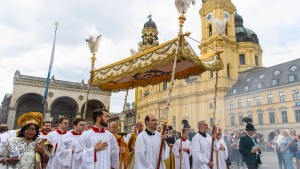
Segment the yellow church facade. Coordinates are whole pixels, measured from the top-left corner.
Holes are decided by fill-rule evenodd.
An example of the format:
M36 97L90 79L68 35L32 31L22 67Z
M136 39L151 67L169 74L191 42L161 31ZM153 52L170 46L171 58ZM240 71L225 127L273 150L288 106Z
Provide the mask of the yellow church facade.
M236 13L236 8L230 0L206 0L199 11L199 16L201 20L201 39L196 39L202 42L199 46L201 52L199 56L209 53L216 49L217 38L218 36L212 25L208 20L210 18L217 18L221 20L228 16L229 18L225 32L222 36L223 41L221 45L224 52L221 55L224 66L223 70L219 71L218 76L217 101L216 120L217 125L223 128L227 127L228 116L226 113L226 105L225 96L231 91L232 87L239 79L239 73L249 69L258 68L262 67L262 51L256 34L251 30L244 27L242 17ZM168 124L172 125L177 131L181 128L180 124L182 119L187 119L192 127L196 130L198 121L202 120L206 120L208 124L212 124L213 114L213 101L215 94L215 88L216 76L215 72L206 72L199 76L192 76L183 80L176 80L172 93L171 105L167 117ZM136 113L136 121L143 121L147 114L155 114L160 121L165 115L165 111L168 95L168 88L170 85L167 81L159 84L145 87L140 87L135 89ZM140 51L142 51L158 44L157 41L158 32L157 27L150 17L148 22L144 24L143 35L143 41L139 43Z

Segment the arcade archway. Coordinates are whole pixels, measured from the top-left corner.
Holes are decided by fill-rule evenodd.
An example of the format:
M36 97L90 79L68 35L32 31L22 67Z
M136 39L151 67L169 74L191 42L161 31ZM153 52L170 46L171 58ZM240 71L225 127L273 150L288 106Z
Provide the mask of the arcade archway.
M34 93L28 93L19 97L16 104L16 112L14 128L18 128L19 127L16 122L17 120L22 114L33 111L34 112L42 112L43 110L42 100L42 96L38 94Z
M60 97L56 99L55 99L52 104L51 107L51 111L52 123L57 123L57 121L59 118L63 116L68 118L69 120L69 128L73 127L72 126L72 123L71 125L73 118L77 117L76 116L76 112L78 111L78 106L77 102L73 99L69 97Z
M101 108L105 108L104 104L101 101L97 100L89 100L87 104L87 109L85 118L87 121L91 121L93 122L92 116L92 112L96 109ZM81 108L81 114L83 114L85 106L85 103L84 103Z

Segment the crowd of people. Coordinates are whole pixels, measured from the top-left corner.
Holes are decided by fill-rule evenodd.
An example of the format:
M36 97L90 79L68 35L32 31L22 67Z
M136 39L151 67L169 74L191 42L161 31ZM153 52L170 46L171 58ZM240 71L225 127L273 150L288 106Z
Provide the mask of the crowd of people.
M247 124L244 136L240 136L237 132L233 137L227 134L223 134L221 128L216 132L212 132L205 121L198 121L198 133L193 130L186 120L182 121L182 129L180 133L175 131L171 125L167 126L166 132L162 132L163 128L159 124L157 119L154 115L150 114L145 117L144 122L139 122L132 128L132 132L127 135L118 131L119 126L116 122L108 123L108 111L104 109L97 109L92 113L93 123L81 118L75 118L72 122L73 129L68 131L69 126L69 122L68 118L64 117L59 118L57 125L52 126L51 122L47 121L44 122L42 114L38 112L24 113L17 122L21 129L8 131L7 125L0 125L0 168L17 169L41 168L52 169L120 169L152 169L156 168L165 169L225 169L229 168L229 154L232 153L231 148L233 146L233 153L240 154L235 160L242 166L244 161L249 169L257 168L260 162L259 155L261 148L254 137L255 133L255 127L250 123Z

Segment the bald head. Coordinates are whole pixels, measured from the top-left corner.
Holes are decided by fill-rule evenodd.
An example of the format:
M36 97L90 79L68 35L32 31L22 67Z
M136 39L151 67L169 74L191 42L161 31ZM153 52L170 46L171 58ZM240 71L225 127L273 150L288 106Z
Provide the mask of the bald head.
M112 133L116 133L115 126L116 128L116 123L115 122L111 122L110 124L109 131Z
M205 120L201 120L203 121L199 121L198 124L198 128L200 132L205 133L207 132L208 128L208 126Z
M144 130L144 126L142 122L138 122L136 126L137 126L138 133L140 133Z

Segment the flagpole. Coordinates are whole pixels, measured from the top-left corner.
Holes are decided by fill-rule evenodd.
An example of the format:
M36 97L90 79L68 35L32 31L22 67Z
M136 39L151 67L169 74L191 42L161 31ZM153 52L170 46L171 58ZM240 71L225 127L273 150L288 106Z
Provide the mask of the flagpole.
M54 60L55 47L56 37L57 27L59 26L59 22L55 22L55 31L53 44L52 49L50 60L50 64L49 65L47 77L46 81L46 85L44 94L42 100L43 109L44 119L45 121L49 121L50 119L50 113L48 111L48 105L47 98L49 86L50 77L51 73L52 67Z

